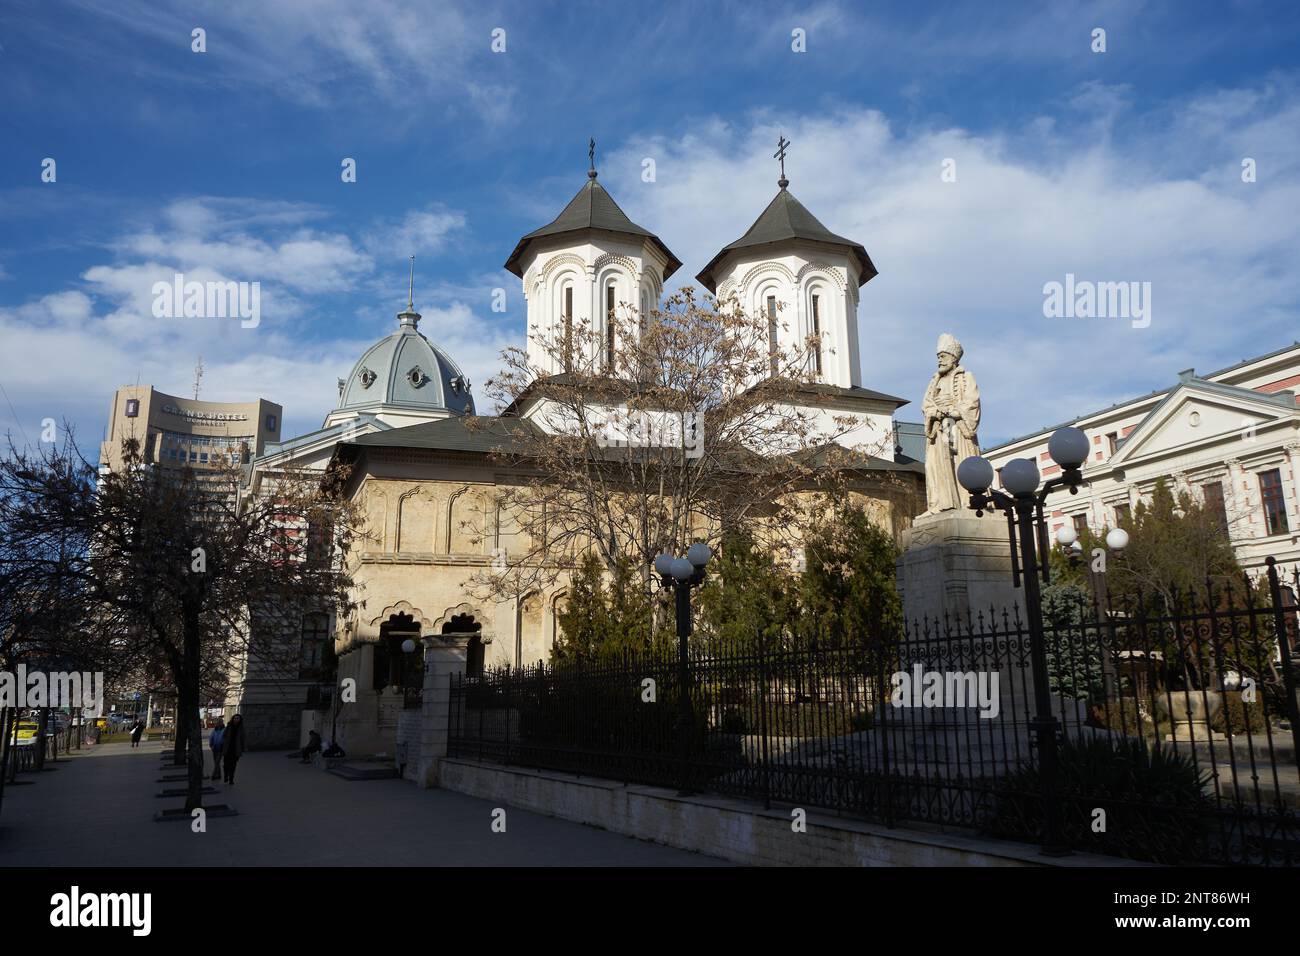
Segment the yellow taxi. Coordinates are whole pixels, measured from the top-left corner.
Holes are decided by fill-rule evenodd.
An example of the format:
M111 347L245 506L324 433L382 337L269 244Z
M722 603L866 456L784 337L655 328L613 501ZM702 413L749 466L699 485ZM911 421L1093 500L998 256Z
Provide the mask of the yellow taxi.
M37 738L39 731L39 724L34 721L19 721L16 726L16 745L23 746L34 744Z

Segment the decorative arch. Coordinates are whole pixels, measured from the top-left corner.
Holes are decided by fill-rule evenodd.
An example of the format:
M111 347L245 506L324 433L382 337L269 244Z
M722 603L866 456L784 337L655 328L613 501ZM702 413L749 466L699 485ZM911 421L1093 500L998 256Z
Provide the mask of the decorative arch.
M607 266L614 264L623 267L631 276L635 276L638 270L634 261L628 257L620 254L610 253L605 253L596 258L592 266L592 272L599 273Z
M573 253L563 253L550 258L542 269L540 274L541 280L549 280L554 273L563 266L571 266L580 274L585 274L588 270L587 262L581 257Z
M432 552L437 536L436 507L434 507L435 497L427 487L419 485L405 491L398 496L394 551L423 551L422 543ZM423 499L427 506L424 510L427 514L427 529L420 526L425 515L415 512L412 499Z
M379 614L369 621L370 626L378 627L390 618L403 615L412 618L420 627L423 632L432 626L423 611L403 599L393 604L388 606Z
M805 283L805 279L819 275L822 275L830 279L842 294L847 288L847 280L840 269L820 260L809 262L802 266L794 280L802 287Z
M747 271L738 284L741 289L748 290L758 279L767 278L768 273L785 280L792 288L795 284L795 275L790 269L780 262L768 261L756 265Z

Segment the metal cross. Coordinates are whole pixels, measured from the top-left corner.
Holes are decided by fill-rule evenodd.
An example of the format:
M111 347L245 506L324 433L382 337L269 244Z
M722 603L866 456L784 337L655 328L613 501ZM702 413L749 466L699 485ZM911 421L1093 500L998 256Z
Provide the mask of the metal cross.
M594 175L595 171L594 159L595 147L595 142L594 138L589 138L589 158L590 164L589 173Z
M413 275L414 257L413 255L409 257L410 261L410 281L408 297L408 312L413 312Z
M781 135L778 141L778 148L777 152L773 154L774 158L778 158L780 162L781 176L782 183L786 180L784 168L784 161L786 154L786 149L791 143Z

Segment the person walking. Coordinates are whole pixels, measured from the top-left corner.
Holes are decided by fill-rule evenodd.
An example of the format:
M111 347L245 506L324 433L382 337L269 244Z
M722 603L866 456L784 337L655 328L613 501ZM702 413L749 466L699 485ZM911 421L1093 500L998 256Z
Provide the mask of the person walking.
M213 765L212 780L218 780L221 774L223 740L225 731L224 718L218 717L215 726L210 735L209 744L213 757Z
M235 714L224 730L222 741L222 762L224 770L224 782L233 786L236 766L246 747L246 740L243 720L241 714Z
M131 731L132 749L138 748L140 740L145 729L142 721L137 718L136 722Z

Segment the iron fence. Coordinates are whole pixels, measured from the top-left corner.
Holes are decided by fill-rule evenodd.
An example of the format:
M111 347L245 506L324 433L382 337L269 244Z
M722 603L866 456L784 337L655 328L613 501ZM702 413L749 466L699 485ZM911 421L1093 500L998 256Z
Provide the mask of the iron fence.
M1042 780L1031 728L1035 702L1029 629L1014 609L973 620L925 622L894 637L867 635L837 640L727 643L701 634L692 641L685 689L674 657L628 653L596 661L573 660L488 670L480 677L452 675L449 755L758 800L772 804L826 809L895 825L956 829L1035 843L1043 836ZM1274 577L1272 587L1207 589L1158 613L1140 606L1103 611L1081 601L1052 603L1044 623L1049 685L1059 740L1058 792L1068 844L1077 849L1157 862L1295 865L1300 859L1295 668L1297 612ZM687 721L680 706L683 689L691 702Z

